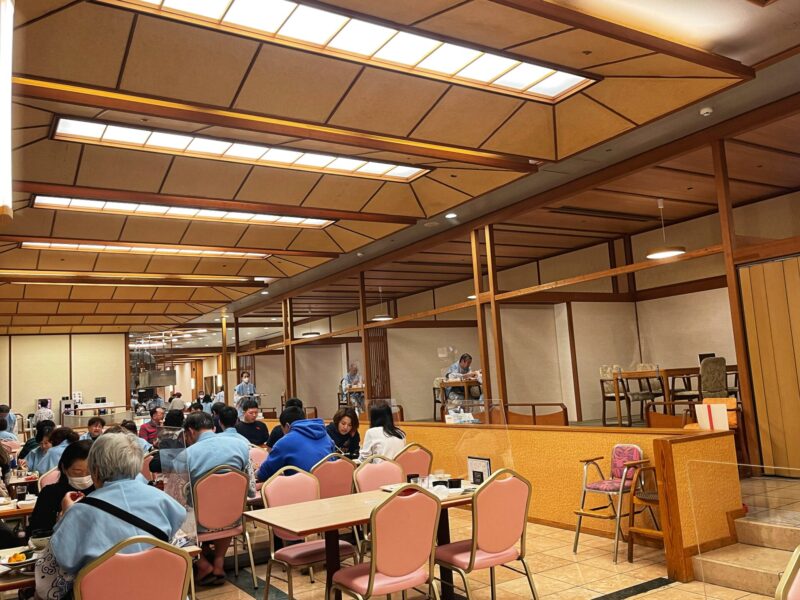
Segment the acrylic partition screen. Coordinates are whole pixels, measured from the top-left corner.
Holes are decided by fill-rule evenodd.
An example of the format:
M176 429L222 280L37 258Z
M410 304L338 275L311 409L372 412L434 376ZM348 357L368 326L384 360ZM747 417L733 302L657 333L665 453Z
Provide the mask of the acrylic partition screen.
M732 597L793 599L800 597L800 581L796 581L800 542L800 470L697 460L687 462L686 473L690 502L681 518L684 533L684 545L691 548L694 577L699 584L693 592L708 598ZM722 597L720 587L731 589Z
M182 505L187 511L187 517L180 530L173 541L174 545L181 546L197 545L197 531L193 508L194 504L192 494L183 428L171 427L159 427L158 432L157 443L158 451L150 464L150 468L155 485L161 489Z

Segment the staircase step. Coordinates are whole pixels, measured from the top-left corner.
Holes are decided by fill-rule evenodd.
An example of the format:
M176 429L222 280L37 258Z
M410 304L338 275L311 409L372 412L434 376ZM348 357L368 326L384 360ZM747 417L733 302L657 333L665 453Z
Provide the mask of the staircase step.
M788 551L738 543L729 546L694 556L693 563L696 579L713 584L767 596L774 596L781 574L786 568L792 553Z
M740 543L756 546L792 551L800 545L800 528L788 524L782 525L780 519L770 523L758 518L747 517L735 520L737 538Z

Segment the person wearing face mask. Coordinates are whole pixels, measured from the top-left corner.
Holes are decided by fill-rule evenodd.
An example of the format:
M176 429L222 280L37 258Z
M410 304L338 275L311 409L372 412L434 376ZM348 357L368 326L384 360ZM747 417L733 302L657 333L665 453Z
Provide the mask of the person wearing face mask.
M45 487L41 490L33 512L30 518L29 531L34 537L44 537L49 536L57 520L63 498L69 492L77 491L87 495L94 490L92 479L87 466L87 459L92 442L88 440L82 440L67 446L60 458L58 465L60 477L56 483Z
M242 405L245 400L252 399L256 394L255 385L250 382L250 376L249 372L245 371L241 373L241 382L234 388L234 404L237 410L240 421L243 417L243 412Z

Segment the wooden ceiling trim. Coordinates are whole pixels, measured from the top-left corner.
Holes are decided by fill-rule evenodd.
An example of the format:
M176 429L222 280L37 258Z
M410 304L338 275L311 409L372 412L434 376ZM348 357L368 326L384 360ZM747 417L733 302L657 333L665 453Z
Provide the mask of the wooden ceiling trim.
M709 180L714 180L714 175L700 171L696 171L661 165L653 166L654 170L669 172L674 173L679 176L687 176L698 177ZM780 185L772 184L740 178L730 177L729 180L733 183L739 183L749 185L753 185L765 188L772 188L773 192L788 191L790 188Z
M148 204L179 206L268 214L329 219L334 220L343 219L359 221L406 224L413 224L417 222L416 218L407 216L360 212L256 202L249 202L166 194L160 194L83 186L55 184L27 181L15 181L12 188L16 191L42 195L103 200L110 200Z
M792 158L800 158L800 152L793 152L793 151L776 147L753 142L734 137L726 140L726 144L731 144L736 146L740 146L762 151L778 154Z
M238 111L213 109L200 105L134 95L94 88L21 77L12 77L13 93L24 97L65 102L213 125L238 128L253 131L313 139L428 157L459 161L529 172L536 172L537 165L526 157L440 144L401 137L384 135L282 119Z
M669 55L733 75L739 78L752 79L755 75L754 70L732 59L686 46L642 32L565 7L553 4L544 0L492 0L493 2L556 21L581 29L595 33L657 52Z

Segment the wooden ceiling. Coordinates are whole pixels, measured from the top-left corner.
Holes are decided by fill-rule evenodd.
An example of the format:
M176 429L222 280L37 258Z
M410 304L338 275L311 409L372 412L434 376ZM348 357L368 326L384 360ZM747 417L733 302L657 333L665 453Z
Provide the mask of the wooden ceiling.
M0 225L0 333L151 331L187 322L258 291L257 278L289 278L395 234L410 225L462 205L535 172L541 161L559 161L753 77L752 69L739 63L541 2L517 0L432 0L406 3L347 0L309 2L507 55L553 63L595 77L597 82L554 105L389 70L220 31L103 2L52 0L18 4L16 13L13 116L14 220ZM666 197L668 219L688 218L712 209L710 157L684 157L498 225L498 265L506 268L654 226L656 196ZM431 172L410 183L396 183L53 140L54 121L60 115L244 142L422 166ZM218 208L228 202L232 210L329 217L336 222L321 230L50 210L31 207L34 194ZM367 272L368 289L392 298L469 277L468 240L456 239ZM784 133L781 129L767 139L743 137L731 146L732 190L738 203L769 196L797 186L796 156L772 138ZM132 255L20 248L25 240L71 243L109 242L257 250L271 255L262 260ZM328 315L354 306L353 280L346 279L299 299L297 308ZM18 283L41 271L64 271L66 285ZM246 283L175 282L176 276L247 277ZM138 273L160 275L157 285L131 286L128 276ZM585 213L599 210L630 214L632 218ZM100 287L91 274L111 273Z

